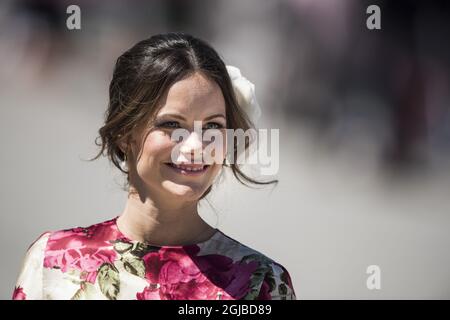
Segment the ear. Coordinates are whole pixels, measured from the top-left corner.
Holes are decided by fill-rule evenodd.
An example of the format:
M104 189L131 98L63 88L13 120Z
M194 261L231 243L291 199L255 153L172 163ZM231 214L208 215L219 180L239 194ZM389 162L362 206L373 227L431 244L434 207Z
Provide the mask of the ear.
M118 146L123 153L125 154L129 147L128 139L125 137L119 136L119 138L117 142Z
M129 153L132 149L132 148L137 146L138 137L136 137L136 132L134 131L131 133L127 133L129 134L123 135L119 134L118 137L117 144L120 149L125 154L127 150Z

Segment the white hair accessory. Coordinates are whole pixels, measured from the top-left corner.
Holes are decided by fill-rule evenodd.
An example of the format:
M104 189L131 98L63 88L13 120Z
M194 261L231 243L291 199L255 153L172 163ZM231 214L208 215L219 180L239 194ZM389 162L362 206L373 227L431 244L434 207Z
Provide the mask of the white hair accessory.
M231 79L234 91L239 104L243 110L248 116L250 120L255 126L259 119L261 115L261 109L256 99L255 90L255 85L243 76L242 75L239 68L233 66L227 65L226 67L229 75Z

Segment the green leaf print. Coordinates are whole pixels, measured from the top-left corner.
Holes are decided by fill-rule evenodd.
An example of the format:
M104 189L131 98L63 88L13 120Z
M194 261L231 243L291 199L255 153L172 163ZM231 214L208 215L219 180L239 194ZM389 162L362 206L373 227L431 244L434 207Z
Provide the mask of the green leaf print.
M288 274L284 271L283 271L280 276L280 278L284 283L289 284Z
M256 254L252 254L242 258L241 263L249 263L253 261L257 261L259 263L259 267L253 272L250 279L249 290L248 294L242 299L247 300L254 300L258 297L260 290L262 284L265 278L268 277L268 282L272 291L275 286L275 280L273 279L273 275L272 270L269 266L269 260L263 256Z
M137 257L141 258L147 254L147 253L152 252L158 251L161 248L154 246L153 246L138 242L133 245L133 248L132 248L130 253L136 256Z
M133 244L132 243L117 241L114 245L114 249L120 254L122 254L130 250L133 246Z
M281 296L282 295L287 295L288 290L287 286L283 283L281 283L280 285L279 283L278 290Z
M289 289L289 282L288 273L285 271L283 271L280 276L282 283L279 284L278 288L279 294L283 297L280 299L285 300L287 299L287 297Z
M267 273L265 279L269 286L271 292L272 291L274 290L276 286L276 282L274 276L273 271L270 267Z
M115 266L109 263L105 263L99 268L98 275L98 281L101 291L108 299L112 300L116 300L118 294L120 289L120 284L119 273Z
M259 290L257 289L251 289L244 298L241 299L244 300L254 300L258 297L259 293Z
M95 286L92 284L88 282L82 282L80 285L80 287L71 299L72 300L90 300L94 297L95 293Z
M132 274L142 278L146 277L145 276L145 266L144 261L140 258L130 253L129 253L122 255L121 260L123 262L124 266L125 269Z

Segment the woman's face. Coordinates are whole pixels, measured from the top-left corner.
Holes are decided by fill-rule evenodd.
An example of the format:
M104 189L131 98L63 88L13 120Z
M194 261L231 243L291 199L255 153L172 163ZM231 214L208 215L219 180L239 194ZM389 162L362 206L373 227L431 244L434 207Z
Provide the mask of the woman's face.
M211 141L202 142L202 137L194 129L194 121L200 121L203 132L208 129L218 129L222 131L223 141L221 154L226 155L226 139L225 130L227 126L225 101L221 90L217 83L209 79L201 73L197 72L172 85L163 99L161 109L157 112L153 130L141 130L135 140L140 142L133 145L133 161L139 154L137 163L135 167L137 178L143 182L148 190L164 196L168 193L182 197L187 201L193 201L199 199L215 179L222 167L224 157L219 161L213 163L206 161L202 153ZM185 129L188 135L181 141L171 139L171 135L177 129ZM174 157L172 152L176 146L180 151L176 153ZM202 170L195 172L191 170L202 168ZM133 184L133 174L129 180ZM178 164L178 168L173 166Z

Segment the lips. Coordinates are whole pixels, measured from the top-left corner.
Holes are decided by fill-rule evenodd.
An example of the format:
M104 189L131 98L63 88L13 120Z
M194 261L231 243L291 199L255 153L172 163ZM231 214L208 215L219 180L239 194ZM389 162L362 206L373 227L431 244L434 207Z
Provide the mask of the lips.
M203 173L208 169L209 165L199 164L176 164L169 162L170 163L165 163L165 164L176 172L185 175L198 175Z

